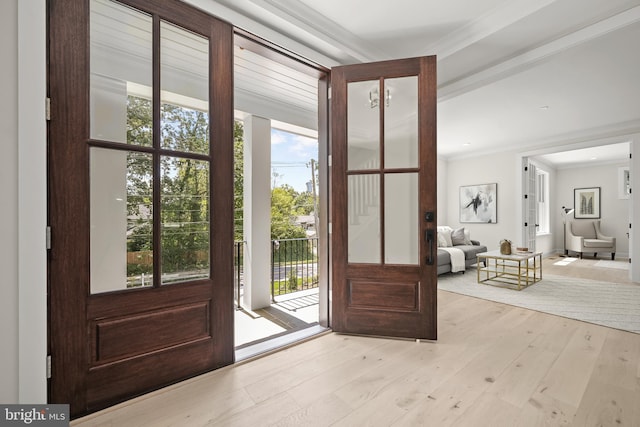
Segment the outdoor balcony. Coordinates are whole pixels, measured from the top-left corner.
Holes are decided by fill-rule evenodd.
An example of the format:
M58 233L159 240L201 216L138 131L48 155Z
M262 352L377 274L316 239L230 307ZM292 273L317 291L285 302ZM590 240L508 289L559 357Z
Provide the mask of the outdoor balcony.
M245 287L243 270L244 250L245 242L234 242L235 303L237 309L235 319L235 341L237 358L242 359L268 350L274 346L272 340L276 340L276 345L281 345L296 339L323 331L318 322L319 316L318 267L318 238L302 238L298 239L271 240L271 276L270 280L271 294L271 305L260 309L250 310L242 305Z

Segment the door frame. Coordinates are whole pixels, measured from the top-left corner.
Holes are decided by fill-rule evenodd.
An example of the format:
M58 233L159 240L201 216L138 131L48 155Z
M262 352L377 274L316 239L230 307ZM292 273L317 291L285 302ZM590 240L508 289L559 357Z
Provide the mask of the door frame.
M234 27L235 40L237 45L252 52L318 79L318 90L317 94L318 104L318 177L319 228L317 232L319 237L318 246L318 252L323 255L318 258L319 284L319 325L325 328L329 328L331 324L331 305L329 300L331 292L331 237L329 233L330 213L330 174L329 170L330 144L330 102L329 98L331 78L330 69L253 34L239 27Z

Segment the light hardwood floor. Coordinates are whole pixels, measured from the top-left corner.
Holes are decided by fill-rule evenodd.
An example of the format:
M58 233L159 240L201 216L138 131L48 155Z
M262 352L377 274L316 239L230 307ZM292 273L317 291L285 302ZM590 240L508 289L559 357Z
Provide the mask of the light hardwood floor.
M563 275L594 280L609 281L619 283L632 283L629 278L629 270L595 267L595 264L600 260L610 260L607 253L607 256L596 259L590 258L578 259L566 265L556 265L555 263L564 259L558 256L549 257L543 259L543 273L557 275ZM618 257L615 261L623 264L628 264L628 259Z
M439 337L436 343L341 335L330 333L264 357L209 373L73 422L73 426L304 426L547 426L640 426L640 335L442 291L438 291Z

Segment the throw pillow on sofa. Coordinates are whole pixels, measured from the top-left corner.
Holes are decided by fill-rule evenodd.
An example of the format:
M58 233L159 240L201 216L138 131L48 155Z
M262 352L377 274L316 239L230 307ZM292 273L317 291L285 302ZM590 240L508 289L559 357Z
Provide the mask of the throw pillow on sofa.
M470 230L466 229L465 228L464 233L465 245L473 245L473 244L470 238Z
M451 238L453 246L460 245L464 245L466 244L465 233L465 229L466 228L463 227L456 229L451 233Z
M448 226L438 226L437 229L438 242L438 246L443 247L449 247L453 246L451 236L452 228Z

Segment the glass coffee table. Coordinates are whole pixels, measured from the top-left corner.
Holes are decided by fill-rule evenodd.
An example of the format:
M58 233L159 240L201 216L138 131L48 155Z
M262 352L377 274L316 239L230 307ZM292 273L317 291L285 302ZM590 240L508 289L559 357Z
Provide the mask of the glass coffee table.
M511 288L520 290L542 280L542 252L514 252L509 255L501 254L499 250L477 253L477 280L479 284L488 284ZM481 263L485 266L480 267Z

